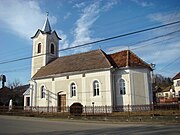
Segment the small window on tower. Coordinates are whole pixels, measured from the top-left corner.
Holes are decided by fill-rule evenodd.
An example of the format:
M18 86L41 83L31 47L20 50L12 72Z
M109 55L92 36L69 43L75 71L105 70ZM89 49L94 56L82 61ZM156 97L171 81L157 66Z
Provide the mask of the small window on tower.
M37 53L41 53L41 42L40 44L39 42L38 47Z
M53 49L55 48L53 43L52 45L51 43L51 52L53 55L55 50Z

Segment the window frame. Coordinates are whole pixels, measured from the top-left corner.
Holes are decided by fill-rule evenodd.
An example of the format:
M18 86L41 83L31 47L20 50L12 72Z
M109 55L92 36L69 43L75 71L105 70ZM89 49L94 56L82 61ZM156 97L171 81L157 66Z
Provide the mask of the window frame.
M37 50L38 55L40 52L41 54L42 48L42 44L40 43L38 43Z
M45 91L45 86L43 84L40 88L41 94L41 99L44 99L46 94Z
M26 106L30 106L30 97L28 95L26 98Z
M178 88L180 85L180 80L177 80L176 85Z
M55 54L55 46L52 42L50 45L50 52L51 54Z
M77 86L75 82L72 82L70 85L70 97L76 97L77 95Z
M92 84L93 90L93 96L99 96L100 94L100 82L98 80L94 80Z
M125 79L122 79L122 77L119 81L119 94L122 95L126 95L126 83Z

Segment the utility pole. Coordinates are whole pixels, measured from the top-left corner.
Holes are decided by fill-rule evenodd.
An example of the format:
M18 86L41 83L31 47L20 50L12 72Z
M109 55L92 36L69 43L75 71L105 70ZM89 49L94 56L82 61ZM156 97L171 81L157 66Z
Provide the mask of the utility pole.
M152 98L152 105L155 101L156 103L155 89L155 85L154 72L156 64L151 63L150 66L152 69L151 80L151 84Z

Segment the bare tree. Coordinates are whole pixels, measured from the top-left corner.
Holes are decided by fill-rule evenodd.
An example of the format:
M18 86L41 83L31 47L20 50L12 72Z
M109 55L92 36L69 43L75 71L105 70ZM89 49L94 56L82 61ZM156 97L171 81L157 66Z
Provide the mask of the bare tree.
M8 86L9 88L13 88L13 89L17 87L22 85L20 81L17 79L16 79L12 82L8 81Z

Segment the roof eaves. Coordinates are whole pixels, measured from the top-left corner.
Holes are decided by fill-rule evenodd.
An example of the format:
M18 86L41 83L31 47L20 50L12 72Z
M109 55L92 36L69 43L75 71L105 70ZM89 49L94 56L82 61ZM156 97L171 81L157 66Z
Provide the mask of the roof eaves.
M180 79L180 72L178 72L172 79L174 80L179 79Z
M58 35L56 31L55 30L53 31L59 40L62 40Z
M45 33L41 30L39 29L38 29L34 36L31 37L31 39L35 38L39 31L40 32L43 34Z
M80 71L68 72L64 73L54 74L44 76L38 77L32 77L33 80L44 79L46 78L59 77L70 75L76 75L76 74L89 73L93 72L104 71L109 70L113 67L108 67L110 68L102 68L96 69L86 70Z
M30 95L30 89L32 88L28 88L23 94L24 95Z

